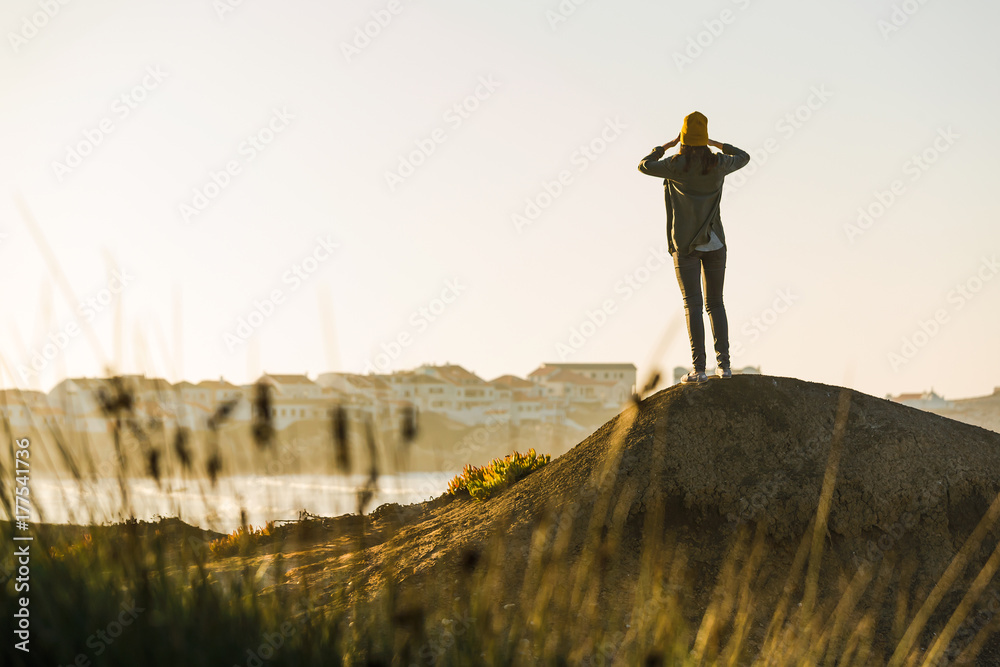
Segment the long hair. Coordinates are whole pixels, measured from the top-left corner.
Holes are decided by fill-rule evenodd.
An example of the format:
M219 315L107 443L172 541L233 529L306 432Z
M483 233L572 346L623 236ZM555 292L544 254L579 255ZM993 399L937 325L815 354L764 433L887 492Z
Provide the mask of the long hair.
M686 156L684 168L686 174L692 166L700 166L702 175L708 174L718 163L718 159L717 154L713 153L708 146L695 146L680 144L679 155Z

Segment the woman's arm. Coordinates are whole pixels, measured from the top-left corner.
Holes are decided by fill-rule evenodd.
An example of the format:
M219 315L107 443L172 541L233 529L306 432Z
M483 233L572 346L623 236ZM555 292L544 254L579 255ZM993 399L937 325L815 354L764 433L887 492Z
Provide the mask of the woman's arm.
M665 151L677 145L680 139L679 133L676 138L660 146L655 147L652 152L641 160L638 168L640 172L649 175L662 178L666 178L670 175L669 160L661 160Z
M672 140L661 146L662 149L667 150L672 148L677 145L680 141L680 132L676 138Z
M720 142L710 139L708 144L713 147L723 151L724 155L718 157L723 168L725 174L731 173L745 166L750 161L750 155L744 151L730 144Z

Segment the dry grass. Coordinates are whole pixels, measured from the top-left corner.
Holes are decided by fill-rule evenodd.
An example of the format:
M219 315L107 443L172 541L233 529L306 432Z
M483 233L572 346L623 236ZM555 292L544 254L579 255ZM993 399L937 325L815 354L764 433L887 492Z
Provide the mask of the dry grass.
M70 664L78 654L106 665L333 665L565 665L938 665L949 644L949 636L928 648L916 641L935 603L935 591L922 602L900 599L891 602L900 618L894 639L881 636L879 599L894 574L885 562L878 571L863 567L843 588L839 601L824 601L817 596L826 508L836 480L836 436L814 531L803 539L780 600L761 597L759 576L768 554L762 537L746 531L732 547L712 587L710 602L699 620L687 617L692 575L682 544L652 528L664 524L654 509L645 516L649 529L636 567L614 559L629 498L599 498L593 517L608 517L609 534L595 520L588 528L588 548L567 568L571 517L553 517L539 525L524 567L524 585L513 599L502 575L508 559L501 539L484 553L469 553L455 594L429 596L416 604L398 597L390 563L383 590L364 603L349 582L331 592L265 584L282 580L287 565L280 557L266 566L274 569L263 578L258 546L276 533L273 522L258 530L248 526L214 542L135 520L63 539L54 531L41 536L32 563L33 652L28 657L5 644L3 664ZM187 450L184 436L169 437L150 430L135 417L128 386L114 379L100 398L120 450L126 435L142 443L147 475L193 474L197 460L213 480L226 463L218 442L202 453ZM366 483L358 491L358 510L364 513L379 479L376 451L381 445L371 424L353 434L342 405L334 410L330 428L331 455L345 467L351 458L350 438L359 437L373 462ZM631 587L628 610L603 608L601 588L624 580ZM91 638L121 616L123 605L144 610L108 644ZM256 412L257 447L267 450L278 440L265 408ZM362 567L368 538L362 521L342 537L352 540L355 566ZM396 447L405 447L417 434L416 412L406 415ZM623 438L642 401L623 413L614 437ZM13 580L5 582L0 613L14 613ZM129 512L125 458L119 458L122 511ZM964 645L966 661L982 644L989 624ZM213 433L222 427L232 406L220 406L213 420ZM234 556L244 556L249 567L235 570L222 566ZM949 626L952 635L972 603L961 605ZM254 402L267 407L267 387L258 387ZM79 478L86 476L87 461L70 461ZM630 620L623 629L607 622L616 613ZM849 406L844 401L834 431L841 429ZM60 432L49 433L68 458ZM10 516L10 489L4 488L3 503ZM3 541L9 544L11 526L5 523ZM616 462L611 460L605 473L614 475ZM162 456L172 444L175 457ZM164 460L178 469L164 470Z

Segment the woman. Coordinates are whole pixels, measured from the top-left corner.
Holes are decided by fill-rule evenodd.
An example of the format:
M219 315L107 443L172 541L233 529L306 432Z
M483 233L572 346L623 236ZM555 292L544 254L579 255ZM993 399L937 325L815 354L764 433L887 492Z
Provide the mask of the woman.
M731 377L727 318L723 302L723 288L727 247L720 212L723 182L726 175L740 169L749 162L750 156L737 147L708 139L707 117L697 111L685 117L681 132L674 140L656 148L639 163L639 170L644 174L663 178L667 218L667 239L684 303L694 369L681 380L686 383L707 381L701 281L704 275L705 304L711 322L717 361L717 376L724 378ZM664 152L680 143L679 154L663 159ZM721 150L722 154L711 152L710 146Z

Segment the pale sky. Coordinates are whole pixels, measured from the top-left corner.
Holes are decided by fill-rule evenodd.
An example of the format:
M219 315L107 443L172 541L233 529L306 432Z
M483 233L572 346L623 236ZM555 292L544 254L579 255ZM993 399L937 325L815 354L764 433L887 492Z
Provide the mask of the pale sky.
M874 395L934 389L949 399L986 394L1000 383L1000 209L993 184L1000 150L998 71L1000 7L985 0L806 3L787 0L718 0L713 2L392 0L357 2L6 0L0 10L0 180L0 282L5 310L0 336L3 385L48 390L64 376L99 375L108 361L120 371L194 380L220 377L246 384L261 373L386 372L431 363L458 363L488 379L507 373L524 376L543 362L634 362L641 374L691 363L681 299L666 247L662 184L635 169L652 147L676 137L686 113L706 113L711 137L750 151L755 161L727 179L722 215L729 247L726 296L735 366L760 365L764 373L852 387Z

